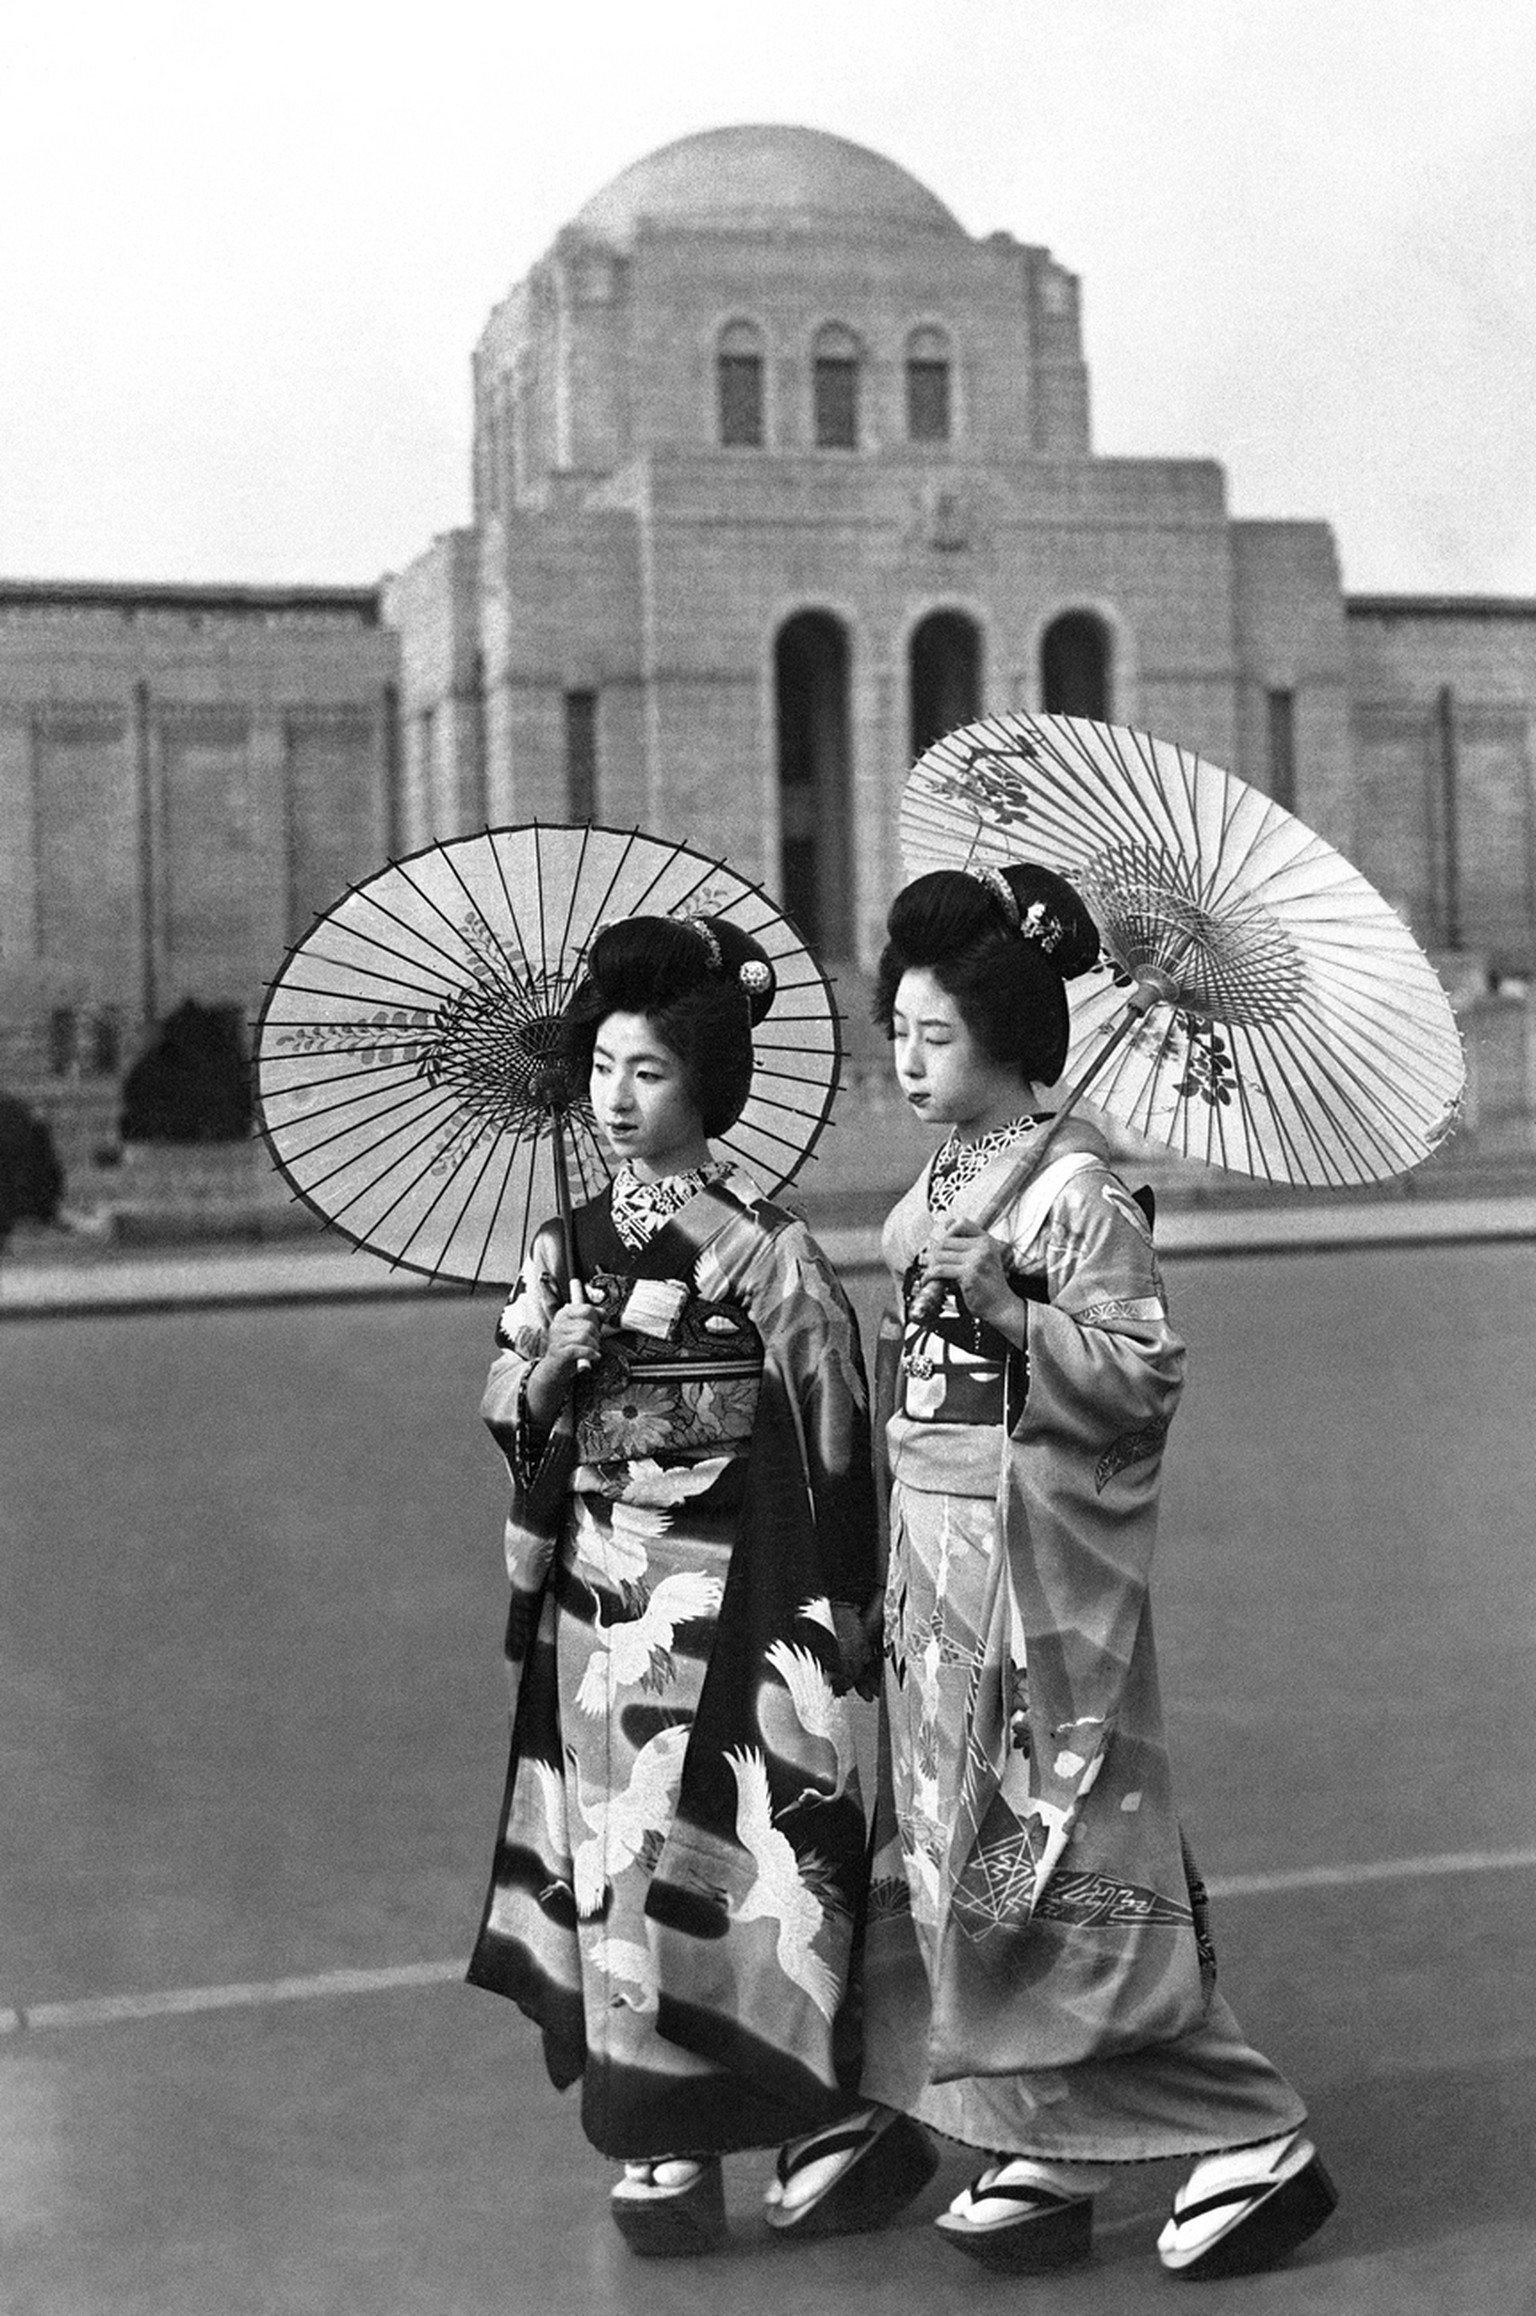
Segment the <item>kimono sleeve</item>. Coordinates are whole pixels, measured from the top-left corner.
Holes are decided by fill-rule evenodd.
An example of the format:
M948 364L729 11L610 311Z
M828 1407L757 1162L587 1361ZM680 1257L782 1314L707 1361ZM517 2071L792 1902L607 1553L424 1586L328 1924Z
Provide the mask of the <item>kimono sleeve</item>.
M869 1396L855 1315L839 1280L810 1232L796 1222L774 1235L769 1254L770 1269L757 1317L766 1356L777 1365L797 1420L804 1468L828 1596L864 1610L878 1582L877 1518L871 1453Z
M498 1353L491 1366L481 1405L481 1415L505 1458L512 1486L506 1533L507 1565L515 1587L540 1582L558 1520L574 1454L569 1402L546 1439L535 1439L530 1428L526 1395L528 1378L544 1350L552 1315L566 1296L558 1233L547 1225L530 1242L521 1273L496 1326Z
M1053 1208L1043 1248L1051 1300L1029 1305L1029 1390L1007 1457L1009 1566L1029 1645L1031 1719L1036 1725L1035 1783L1054 1806L1068 1809L1089 1788L1118 1717L1120 1697L1142 1621L1155 1544L1163 1448L1182 1388L1184 1349L1171 1327L1148 1224L1127 1190L1107 1168L1093 1166L1070 1181Z
M1055 1204L1043 1238L1021 1256L1021 1269L1044 1272L1048 1299L1029 1304L1030 1395L1015 1437L1043 1437L1095 1450L1094 1484L1097 1495L1116 1474L1159 1450L1183 1385L1183 1348L1171 1327L1149 1224L1133 1197L1109 1168L1091 1167L1069 1180Z

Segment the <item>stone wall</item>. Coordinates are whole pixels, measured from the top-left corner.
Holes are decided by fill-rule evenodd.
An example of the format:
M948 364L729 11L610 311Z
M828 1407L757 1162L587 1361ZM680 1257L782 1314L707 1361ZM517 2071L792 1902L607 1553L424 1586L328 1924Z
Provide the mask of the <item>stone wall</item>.
M1495 974L1529 976L1536 967L1536 797L1533 793L1533 745L1536 741L1536 602L1383 598L1351 598L1347 605L1354 771L1352 857L1409 919L1423 941L1483 951Z
M381 590L382 617L399 644L398 792L395 811L395 844L405 852L483 824L486 817L483 671L480 630L480 539L473 529L446 531L402 572L388 576Z
M375 590L188 589L4 584L0 601L0 1072L20 1089L117 1076L147 1027L186 997L254 1009L285 948L346 885L376 867L390 837L396 643L379 625Z

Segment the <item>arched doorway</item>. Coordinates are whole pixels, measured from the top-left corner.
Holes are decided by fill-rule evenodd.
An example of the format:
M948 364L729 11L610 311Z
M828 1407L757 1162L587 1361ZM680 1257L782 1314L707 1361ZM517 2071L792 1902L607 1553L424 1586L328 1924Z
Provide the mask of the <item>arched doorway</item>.
M912 759L916 759L935 739L978 717L981 711L981 633L975 622L963 613L937 610L923 619L913 631L909 646L909 734Z
M1107 720L1112 714L1111 638L1104 620L1088 611L1069 611L1056 618L1045 631L1041 645L1041 697L1044 712Z
M781 834L780 888L784 905L809 943L827 955L844 958L853 952L853 916L848 828L850 755L849 644L844 623L828 612L806 611L789 618L779 632L775 647L776 722Z

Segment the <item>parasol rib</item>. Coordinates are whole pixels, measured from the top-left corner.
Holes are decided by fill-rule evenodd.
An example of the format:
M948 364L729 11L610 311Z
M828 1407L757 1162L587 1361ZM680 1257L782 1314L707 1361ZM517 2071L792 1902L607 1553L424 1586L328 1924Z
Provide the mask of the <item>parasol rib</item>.
M314 965L331 966L339 974L368 981L378 981L407 991L416 1001L436 1005L462 985L462 979L452 982L440 974L436 984L409 980L400 972L391 974L355 961L331 957L320 951L305 952L306 968ZM280 985L282 989L323 998L350 996L350 991L285 980ZM368 935L358 932L354 937L360 942L378 948L383 955L396 954ZM364 997L352 1000L359 1003L368 1001ZM422 971L433 971L430 966L421 966Z
M398 1263L408 1263L410 1251L452 1186L458 1181L458 1175L446 1170L437 1190L402 1243L394 1259ZM450 1227L444 1235L443 1243L450 1248L455 1242L462 1222L485 1174L495 1150L495 1145L492 1141L487 1146L481 1166L465 1195Z
M507 907L508 916L519 953L526 958L531 957L531 949L522 931L517 909L510 890L500 849L495 841L496 833L487 828L484 832L482 840L497 874L498 883Z
M309 1191L317 1191L325 1185L384 1152L399 1134L412 1130L421 1123L424 1113L418 1110L415 1115L365 1144L350 1157L323 1174L314 1177L304 1185ZM360 1123L336 1131L293 1151L291 1162L295 1165L308 1161L361 1131ZM421 1142L437 1132L458 1114L450 1097L440 1104L437 1116L429 1120L426 1135L417 1138L402 1155L411 1155ZM398 1159L383 1167L373 1180L383 1180L393 1169Z

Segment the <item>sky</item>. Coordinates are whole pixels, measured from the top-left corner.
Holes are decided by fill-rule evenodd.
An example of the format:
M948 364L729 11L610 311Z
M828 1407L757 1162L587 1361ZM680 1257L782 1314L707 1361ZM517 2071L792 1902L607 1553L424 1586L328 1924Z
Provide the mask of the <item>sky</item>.
M917 175L978 235L1003 228L1082 276L1095 446L1103 454L1218 458L1235 516L1329 519L1349 590L1536 594L1536 11L1523 0L779 0L748 10L686 0L433 0L266 0L252 9L203 0L51 0L4 11L0 64L0 577L368 584L468 517L471 349L491 309L595 190L648 150L732 121L799 121L874 147Z

